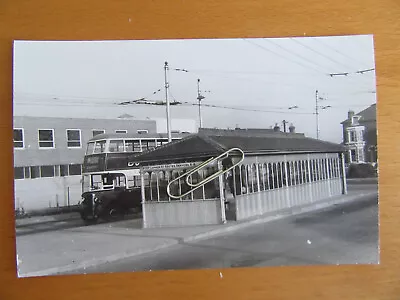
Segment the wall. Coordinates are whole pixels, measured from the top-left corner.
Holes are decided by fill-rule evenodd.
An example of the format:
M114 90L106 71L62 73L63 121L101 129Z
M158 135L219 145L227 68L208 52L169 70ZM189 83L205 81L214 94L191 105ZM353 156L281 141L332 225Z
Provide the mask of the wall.
M71 176L67 177L41 178L34 179L15 180L15 209L19 209L23 208L25 212L36 210L40 210L57 207L57 202L60 207L68 205L68 187L69 189L69 205L76 205L81 199L81 176Z
M219 224L222 222L221 217L221 205L219 199L213 200L183 201L160 202L154 201L143 203L143 224L144 228L163 227L175 227L214 224Z

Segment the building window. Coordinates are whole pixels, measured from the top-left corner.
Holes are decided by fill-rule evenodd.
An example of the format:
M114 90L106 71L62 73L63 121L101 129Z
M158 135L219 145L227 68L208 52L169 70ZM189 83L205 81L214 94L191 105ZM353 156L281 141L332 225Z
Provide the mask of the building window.
M148 132L148 130L140 129L136 131L138 132L136 133L141 134L147 134Z
M28 178L32 178L31 177L30 167L24 167L24 174L26 179Z
M364 130L361 130L359 133L359 139L360 141L364 141Z
M13 134L14 144L14 148L24 148L24 138L23 129L14 129Z
M127 132L127 130L115 130L115 133L118 134L126 134Z
M60 165L60 175L61 177L68 176L69 172L68 174L68 165Z
M15 167L14 170L14 179L24 179L24 168L22 167Z
M70 176L75 175L81 175L81 165L79 164L73 164L69 165L69 174Z
M364 160L364 152L363 148L359 148L358 151L358 161L363 162Z
M354 149L350 150L350 162L355 162L357 160L356 157L356 151L357 150Z
M52 129L40 129L38 130L39 138L39 148L54 148L54 130Z
M30 166L30 171L31 177L32 179L37 178L41 177L40 176L40 168L37 166L32 166L31 168Z
M93 137L95 137L97 135L104 134L105 132L105 130L92 130Z
M80 129L67 129L67 144L68 148L80 148L81 146L81 133Z
M40 177L54 177L55 174L54 167L53 165L49 166L41 166L40 169Z
M354 131L350 131L349 134L349 141L352 142L356 142L357 138L356 140L356 132Z
M55 165L55 174L53 174L57 177L60 176L60 166L59 165Z

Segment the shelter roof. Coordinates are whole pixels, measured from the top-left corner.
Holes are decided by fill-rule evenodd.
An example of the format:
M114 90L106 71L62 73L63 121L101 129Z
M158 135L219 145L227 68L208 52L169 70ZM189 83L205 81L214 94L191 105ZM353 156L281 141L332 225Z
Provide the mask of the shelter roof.
M294 153L330 153L334 152L339 153L345 151L342 145L329 142L306 137L302 134L265 131L266 132L258 132L215 129L217 130L200 130L199 133L190 135L180 140L169 143L158 147L153 150L147 151L129 158L131 162L143 164L160 163L190 160L196 159L207 158L220 154L232 148L236 147L242 149L246 155L265 154Z

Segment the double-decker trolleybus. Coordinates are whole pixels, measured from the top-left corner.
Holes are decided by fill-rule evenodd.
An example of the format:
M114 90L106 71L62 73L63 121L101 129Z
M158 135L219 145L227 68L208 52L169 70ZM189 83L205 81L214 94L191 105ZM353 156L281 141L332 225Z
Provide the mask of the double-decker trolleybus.
M109 220L114 216L123 215L133 210L141 211L140 173L138 168L127 167L127 158L134 154L153 149L169 142L166 134L101 134L97 135L88 141L82 169L82 197L80 213L83 220L87 223L96 223L98 219ZM187 133L172 133L172 141L178 140L189 134Z

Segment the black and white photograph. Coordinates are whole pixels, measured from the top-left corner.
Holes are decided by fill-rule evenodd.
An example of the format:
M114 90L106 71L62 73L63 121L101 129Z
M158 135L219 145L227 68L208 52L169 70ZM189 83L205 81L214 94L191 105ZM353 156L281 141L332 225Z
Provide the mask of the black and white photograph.
M378 195L377 94L373 35L261 38L80 41L13 41L13 117L15 236L18 277L29 277L123 272L149 272L212 269L222 278L226 268L286 267L295 266L379 264L379 206Z

